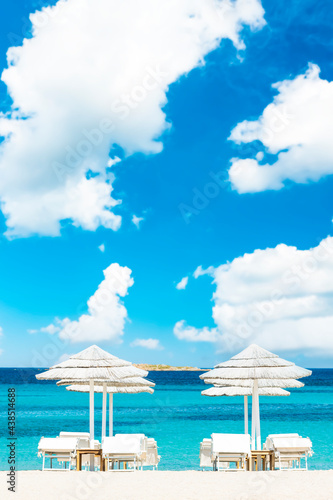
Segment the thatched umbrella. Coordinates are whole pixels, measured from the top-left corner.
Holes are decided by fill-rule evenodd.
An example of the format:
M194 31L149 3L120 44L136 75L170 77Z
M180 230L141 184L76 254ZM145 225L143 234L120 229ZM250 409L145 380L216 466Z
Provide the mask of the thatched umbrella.
M244 430L245 434L248 434L248 396L252 395L252 387L233 386L229 386L223 387L219 386L215 386L201 392L202 395L207 396L213 397L228 396L244 396ZM258 388L259 396L288 396L291 394L289 392L283 389L276 387L267 387L263 388Z
M94 384L95 380L103 383L112 383L119 386L126 385L126 380L132 377L146 377L148 372L135 367L130 362L122 360L112 355L95 345L94 345L72 356L68 360L53 366L49 370L35 376L39 380L66 380L69 384L78 383L82 383L89 384L90 402L90 447L94 448ZM129 385L135 385L132 381ZM91 464L94 464L92 459Z
M249 381L253 384L252 393L252 447L254 450L257 437L257 449L261 449L260 421L259 406L259 380L279 381L277 387L281 387L280 382L282 380L296 379L310 376L312 372L303 368L298 367L293 363L282 359L278 356L254 344L252 344L240 353L233 357L228 361L220 363L212 370L211 370L199 376L206 382L213 380L218 381L220 386L225 386L225 380L240 380Z
M258 379L258 388L300 388L304 387L304 383L300 382L299 380L289 379ZM221 379L215 378L205 378L204 380L206 384L209 384L217 386L229 387L249 387L252 391L253 385L253 380L239 379L224 379L222 384Z

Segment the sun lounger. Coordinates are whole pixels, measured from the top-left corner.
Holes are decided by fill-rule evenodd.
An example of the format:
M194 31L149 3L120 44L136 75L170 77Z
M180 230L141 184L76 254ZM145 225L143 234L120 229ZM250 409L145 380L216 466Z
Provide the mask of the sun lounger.
M211 435L212 441L212 461L214 470L236 470L230 468L230 463L235 463L238 470L246 470L246 461L250 456L251 452L250 447L250 441L251 439L249 434L215 434L217 433Z
M158 448L155 439L151 438L145 438L144 447L144 452L142 453L141 460L141 468L144 467L153 467L153 471L154 470L158 468L158 464L160 460L160 456L158 454Z
M90 448L90 434L86 432L60 432L59 437L60 438L74 438L78 439L78 444L77 448L80 449L86 448ZM99 441L98 440L94 440L94 449L100 449L101 446Z
M81 450L84 449L90 449L90 434L87 432L68 432L62 431L59 435L60 438L77 438L78 440L77 449ZM83 455L82 460L82 468L84 469L90 467L90 455ZM101 447L99 440L94 440L94 449L99 450ZM76 458L74 457L71 463L72 468L76 468ZM101 464L98 458L95 458L95 467L97 467Z
M265 449L274 451L276 467L282 470L307 470L308 467L307 462L307 458L313 454L312 447L312 441L308 438L304 438L296 434L274 434L267 437L265 444ZM304 467L302 467L301 459L304 459L305 463Z
M200 462L200 467L202 467L204 471L206 467L210 467L209 468L213 467L212 456L212 440L210 439L205 438L200 444L200 452L199 456Z
M112 437L105 437L102 444L102 450L103 458L106 459L107 465L107 470L110 470L110 464L113 471L117 463L120 470L120 463L124 463L124 469L129 463L131 470L137 470L141 464L142 456L145 451L144 446L145 438L145 434L119 434Z
M148 438L143 434L116 434L115 437L124 437L127 439L131 439L134 435L134 437L142 440L141 447L141 455L140 460L136 463L142 470L144 466L145 467L153 467L153 471L158 468L158 464L160 460L160 456L158 454L158 449L157 444L154 438ZM128 467L133 468L134 465L133 462L128 462Z
M41 438L38 445L38 456L43 456L43 461L42 470L71 470L71 461L75 456L78 443L78 438L63 438L57 437L55 438ZM53 467L53 460L55 459L65 465L65 469L58 469ZM50 468L47 469L45 466L45 461L48 457L50 461ZM68 469L66 469L66 463L68 463Z

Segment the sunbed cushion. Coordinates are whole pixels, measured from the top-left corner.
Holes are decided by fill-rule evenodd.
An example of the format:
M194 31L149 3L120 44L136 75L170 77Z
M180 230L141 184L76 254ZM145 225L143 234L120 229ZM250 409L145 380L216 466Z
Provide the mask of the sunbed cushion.
M295 437L275 437L271 439L272 443L275 450L282 452L291 452L298 451L298 452L311 450L312 444L309 438Z
M142 450L142 435L133 435L117 435L113 437L108 437L104 438L102 447L104 456L106 454L128 454L139 455Z
M75 432L62 431L59 435L60 438L77 438L88 439L90 438L90 434L87 432Z
M230 434L214 433L211 435L212 439L212 449L213 453L239 453L250 454L250 434Z
M39 443L38 448L39 451L60 453L58 452L67 452L69 453L75 451L77 446L78 440L77 438L61 438L42 438Z
M298 435L300 434L294 433L288 433L284 434L272 434L268 435L268 438L287 438L302 437Z

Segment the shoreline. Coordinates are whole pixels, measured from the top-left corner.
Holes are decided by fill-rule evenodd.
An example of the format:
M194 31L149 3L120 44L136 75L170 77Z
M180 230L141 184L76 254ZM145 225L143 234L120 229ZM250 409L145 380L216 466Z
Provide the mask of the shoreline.
M19 500L33 500L46 497L48 500L101 499L109 498L112 491L112 498L123 500L183 500L215 500L219 498L226 500L256 500L263 498L270 500L302 500L306 499L317 500L328 500L333 499L333 470L252 472L235 471L231 472L192 471L183 471L92 472L60 471L17 471L15 498ZM6 489L7 471L0 471L0 477L2 485L1 499L13 498L12 493Z

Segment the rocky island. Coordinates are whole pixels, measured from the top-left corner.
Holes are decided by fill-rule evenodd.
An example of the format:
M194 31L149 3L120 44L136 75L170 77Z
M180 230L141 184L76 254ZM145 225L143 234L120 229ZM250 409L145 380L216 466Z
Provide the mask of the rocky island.
M203 369L195 367L183 366L178 366L176 367L168 365L162 364L134 364L135 367L148 371L206 371L209 369Z

